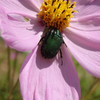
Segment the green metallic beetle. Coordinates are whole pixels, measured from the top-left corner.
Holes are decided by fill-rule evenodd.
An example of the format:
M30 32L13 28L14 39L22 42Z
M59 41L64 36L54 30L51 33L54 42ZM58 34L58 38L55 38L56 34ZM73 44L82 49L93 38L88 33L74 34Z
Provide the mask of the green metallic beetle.
M51 59L55 57L59 50L60 50L60 54L62 59L62 53L60 48L62 44L63 43L64 43L62 36L59 30L55 28L52 28L48 30L45 35L40 41L39 44L42 40L41 51L42 58L43 57L49 59Z

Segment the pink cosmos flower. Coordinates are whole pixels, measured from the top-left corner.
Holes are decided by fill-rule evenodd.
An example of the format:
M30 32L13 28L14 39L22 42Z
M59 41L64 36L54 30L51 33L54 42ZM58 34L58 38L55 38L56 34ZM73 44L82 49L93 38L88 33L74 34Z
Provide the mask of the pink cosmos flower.
M68 50L69 49L75 58L86 71L92 75L96 77L100 78L100 9L100 0L71 0L72 2L76 1L76 8L78 12L79 13L74 13L74 18L71 18L70 27L65 27L67 28L62 31L61 31L63 38L63 39L67 46L67 49L64 44L61 46L63 58L63 65L60 64L61 58L60 60L58 53L57 56L52 59L46 59L41 56L39 43L42 34L46 25L41 18L40 18L36 15L40 12L40 8L42 4L43 0L0 0L0 28L2 32L1 35L9 46L19 51L27 51L32 50L32 51L26 58L21 68L19 79L20 80L20 84L21 92L23 100L79 100L80 98L80 86L78 77L71 58L70 54Z

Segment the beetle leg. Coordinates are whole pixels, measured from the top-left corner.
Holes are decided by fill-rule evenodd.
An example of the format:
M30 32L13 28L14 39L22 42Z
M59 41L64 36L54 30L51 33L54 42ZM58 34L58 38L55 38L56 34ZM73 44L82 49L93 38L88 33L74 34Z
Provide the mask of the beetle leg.
M42 37L39 42L38 44L39 46L44 39L44 37Z
M63 65L63 58L61 48L60 51L60 55L61 61L61 65Z
M67 47L67 46L63 40L64 45Z

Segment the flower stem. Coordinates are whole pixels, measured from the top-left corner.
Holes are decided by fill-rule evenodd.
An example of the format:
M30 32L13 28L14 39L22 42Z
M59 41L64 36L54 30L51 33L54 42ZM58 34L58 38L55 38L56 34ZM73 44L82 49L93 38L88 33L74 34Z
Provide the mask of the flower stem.
M17 86L19 82L19 78L18 78L14 86L10 92L8 96L7 100L11 100L12 98L12 94Z
M98 82L99 78L95 78L95 80L92 85L91 85L87 94L89 94L89 93L95 84Z
M5 59L5 52L0 59L0 65Z
M11 82L11 86L13 86L14 82L15 74L16 67L17 65L17 61L18 51L15 51L16 58L14 60L13 67L12 78Z
M10 81L11 83L10 78L11 69L10 64L11 66L10 61L10 49L11 48L7 47L7 53L8 57L7 55L8 63L8 92L10 92L11 86Z
M84 100L89 100L89 97L95 92L98 87L100 83L100 79L96 79L96 82L95 82L93 87L92 87L90 91Z
M96 96L91 99L88 100L95 100L99 98L100 100L100 95L99 95L97 96Z

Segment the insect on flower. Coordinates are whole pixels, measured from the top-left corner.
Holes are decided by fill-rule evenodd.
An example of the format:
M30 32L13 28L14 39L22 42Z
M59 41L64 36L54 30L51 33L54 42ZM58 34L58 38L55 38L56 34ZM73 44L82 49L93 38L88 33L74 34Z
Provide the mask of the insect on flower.
M19 79L20 83L21 93L23 100L80 100L81 95L80 84L79 79L70 54L74 55L73 56L78 62L87 72L96 77L100 78L100 9L100 0L0 0L0 23L1 37L5 40L6 44L12 48L22 52L25 51L32 51L26 58L23 63L20 72ZM62 60L63 55L63 64L60 64ZM59 54L61 55L61 59L59 59Z
M76 10L73 11L74 6L75 8L75 3L76 3L75 1L72 5L70 1L70 0L65 1L63 0L45 0L42 4L41 9L43 10L38 13L38 17L41 18L48 28L49 28L46 33L44 37L42 37L39 43L40 45L40 42L43 42L41 48L41 53L44 58L53 59L51 58L55 57L59 50L60 50L60 55L62 59L62 53L60 48L63 42L65 44L61 33L59 32L64 30L64 28L68 27L70 22L70 18L74 17L73 16L72 13L76 12Z
M62 35L61 34L59 30L54 28L53 29L49 29L49 30L45 35L40 41L40 42L43 41L41 48L41 53L44 58L53 59L51 58L55 57L59 50L60 49L61 51L60 46L62 45L63 41Z

